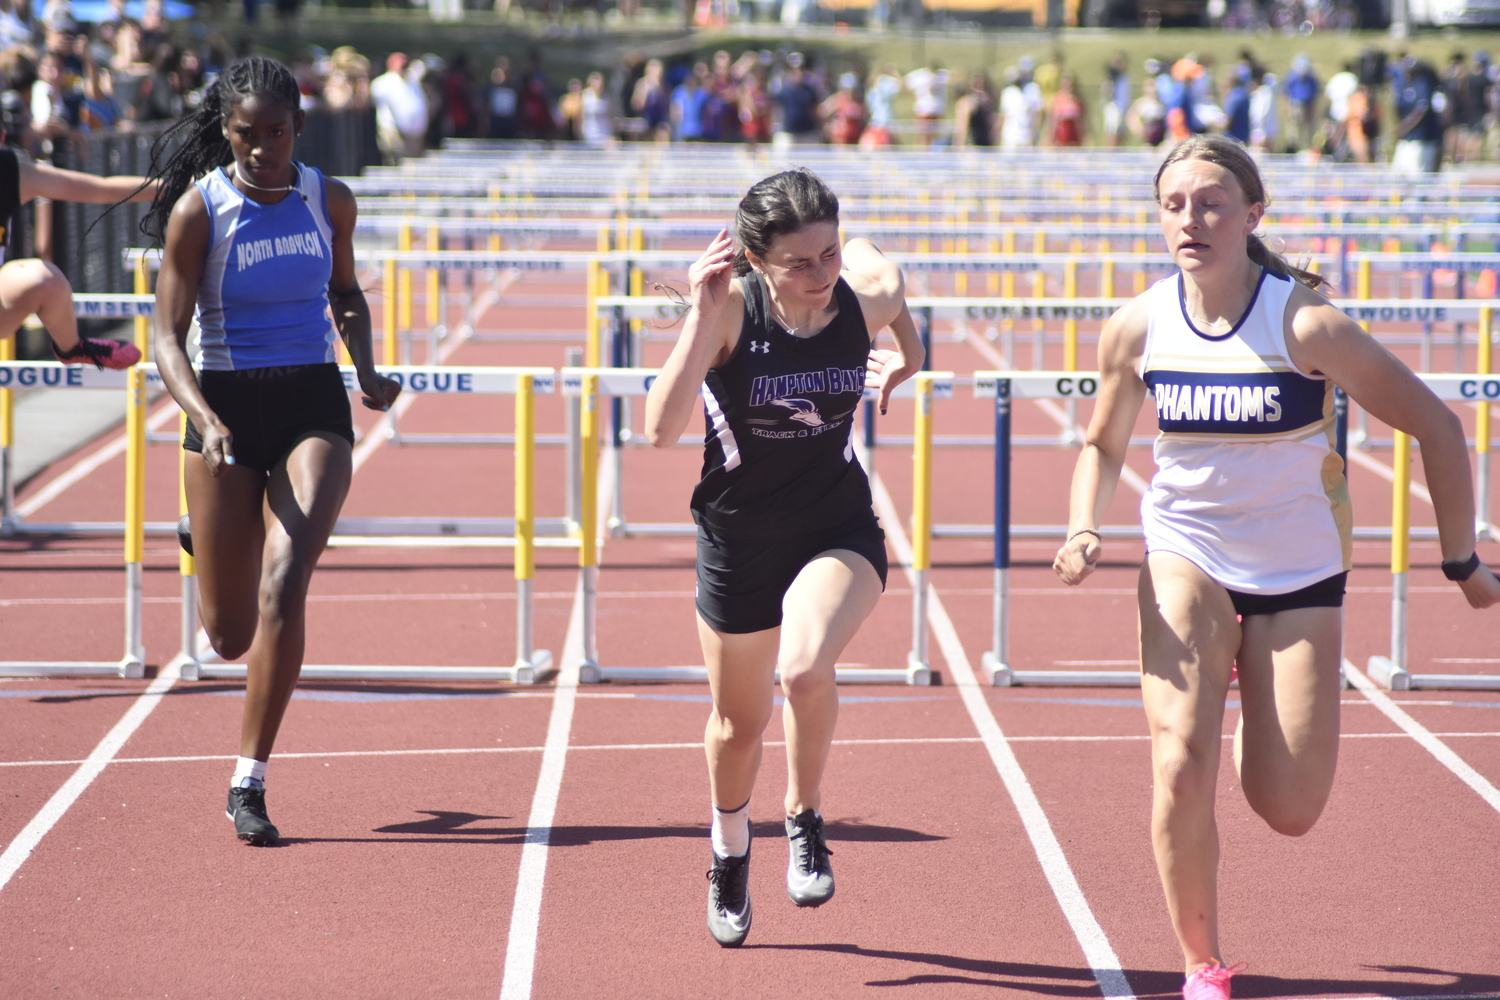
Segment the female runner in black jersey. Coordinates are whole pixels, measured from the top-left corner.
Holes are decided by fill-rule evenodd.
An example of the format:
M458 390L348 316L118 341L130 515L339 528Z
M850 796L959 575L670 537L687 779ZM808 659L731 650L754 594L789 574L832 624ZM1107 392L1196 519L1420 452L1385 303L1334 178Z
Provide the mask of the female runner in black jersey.
M713 701L705 736L713 806L713 857L707 915L710 932L721 945L738 946L750 930L748 806L761 758L763 730L771 717L775 671L781 672L789 775L785 805L791 852L787 889L797 906L818 906L833 895L834 885L819 813L821 781L838 711L834 663L883 592L887 566L884 537L873 512L869 484L853 452L853 419L869 371L879 383L882 412L893 388L920 368L925 354L905 305L903 272L862 238L840 247L837 198L812 172L794 169L757 182L741 202L734 223L740 251L722 230L690 270L691 304L681 336L647 397L646 433L657 448L675 443L700 405L708 416L704 471L691 503L698 530L697 611ZM872 350L873 336L890 326L898 349Z

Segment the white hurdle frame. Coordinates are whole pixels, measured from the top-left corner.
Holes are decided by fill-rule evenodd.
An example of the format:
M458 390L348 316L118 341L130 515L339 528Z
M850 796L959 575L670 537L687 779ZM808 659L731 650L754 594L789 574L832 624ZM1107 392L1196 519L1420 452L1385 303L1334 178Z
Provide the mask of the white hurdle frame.
M399 381L405 393L449 395L513 395L515 399L515 516L507 519L440 518L339 518L329 545L404 547L512 547L516 549L517 620L516 661L511 666L351 665L303 665L300 676L311 679L434 680L503 680L525 685L537 683L555 668L551 651L534 648L534 555L536 547L579 547L579 535L565 519L538 522L535 516L535 446L534 395L555 393L555 374L551 368L521 367L397 366L380 372ZM183 582L182 679L244 679L248 669L242 664L223 664L213 652L199 652L195 589L190 582L194 569L189 558L182 561ZM353 367L342 367L346 389L359 391Z
M564 368L561 374L563 395L583 397L583 412L594 415L584 421L580 450L588 464L591 452L597 455L599 426L603 399L645 396L659 369L631 368ZM595 630L597 566L585 561L583 568L585 577L583 617L586 663L580 679L587 684L611 680L634 681L707 681L707 669L702 666L631 667L600 664ZM930 684L931 675L925 660L919 665L910 662L906 668L837 668L835 677L839 683L889 683ZM584 509L584 531L590 531L595 522L592 507L596 486L593 470L586 463L581 480ZM692 535L697 529L690 522L682 524L637 525L626 535ZM612 443L607 446L615 490L619 489L623 449ZM917 379L898 388L896 397L912 398L917 395ZM866 398L873 398L875 389L866 389ZM946 383L949 395L952 390L951 377ZM925 617L921 623L925 635Z
M5 411L0 436L6 446L3 459L8 471L11 425L9 387L14 385L54 387L86 390L125 389L127 434L125 511L123 524L94 526L124 535L125 591L125 633L123 657L116 661L0 661L0 676L115 676L138 679L144 676L143 606L144 502L147 385L155 370L141 364L125 371L106 371L54 362L0 361L0 410ZM78 526L27 525L27 531L38 532L53 528L73 528L63 534L86 533ZM13 520L6 518L6 534L19 533ZM7 477L7 501L10 487Z
M1412 442L1410 436L1398 431L1395 435L1394 477L1392 486L1393 520L1391 541L1392 600L1391 609L1391 644L1388 656L1372 656L1367 663L1367 673L1378 686L1397 691L1424 689L1474 690L1500 690L1500 675L1413 673L1408 656L1408 620L1409 538L1421 536L1410 525L1410 497ZM1478 408L1478 478L1477 534L1480 539L1494 538L1494 526L1488 522L1489 461L1491 401L1500 401L1500 376L1488 374L1462 375L1419 375L1444 401L1476 403ZM1481 371L1490 368L1490 352L1487 343L1479 358Z

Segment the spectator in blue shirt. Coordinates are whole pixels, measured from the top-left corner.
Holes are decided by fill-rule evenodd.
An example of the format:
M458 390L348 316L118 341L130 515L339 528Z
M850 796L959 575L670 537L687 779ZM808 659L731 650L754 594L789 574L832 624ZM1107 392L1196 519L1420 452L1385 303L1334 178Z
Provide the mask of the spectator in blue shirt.
M671 99L671 116L677 141L685 142L705 141L704 116L710 93L703 85L707 72L706 64L699 63L673 92Z
M1296 139L1299 149L1308 148L1318 123L1317 106L1322 90L1321 82L1313 71L1309 57L1299 53L1294 59L1289 73L1283 84L1283 92L1291 104L1296 128Z
M1246 79L1242 79L1237 72L1231 82L1231 87L1226 96L1223 109L1227 120L1223 130L1224 134L1248 145L1250 141L1251 132L1250 97Z
M781 108L781 123L773 141L779 147L803 143L816 143L822 140L818 108L820 103L818 92L807 78L799 60L794 62L790 60L788 69L774 98Z

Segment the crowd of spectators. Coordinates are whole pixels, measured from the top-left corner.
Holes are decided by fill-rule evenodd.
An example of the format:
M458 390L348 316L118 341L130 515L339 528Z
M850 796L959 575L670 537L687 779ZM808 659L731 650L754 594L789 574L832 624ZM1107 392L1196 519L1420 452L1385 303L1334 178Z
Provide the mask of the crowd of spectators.
M388 55L384 74L370 81L368 61L344 48L304 66L308 99L333 107L375 105L387 163L418 153L450 137L520 138L602 145L625 141L803 144L1025 147L1175 143L1194 133L1220 130L1257 149L1356 162L1389 162L1413 173L1494 156L1500 149L1500 72L1485 52L1454 53L1444 71L1399 49L1393 54L1368 49L1323 81L1306 54L1295 54L1278 74L1248 50L1224 70L1192 53L1173 59L1146 59L1136 71L1122 54L1106 65L1096 103L1057 53L1039 63L1027 56L999 72L952 72L939 65L833 69L796 51L719 51L705 61L640 60L565 81L553 81L534 52L519 69L502 56L487 74L475 73L466 57Z
M1039 63L1026 56L999 72L952 72L939 65L833 69L823 62L786 49L716 53L709 60L668 63L655 58L554 84L534 54L519 72L503 57L484 80L473 74L462 55L450 61L392 53L383 75L370 84L389 161L413 154L447 136L521 138L603 145L624 141L795 145L808 143L1009 148L1173 143L1199 132L1220 131L1258 149L1357 162L1390 162L1409 172L1436 170L1442 162L1466 162L1494 155L1500 139L1497 72L1485 52L1455 53L1443 72L1405 52L1368 50L1323 81L1303 53L1275 71L1247 50L1225 70L1196 55L1146 60L1136 68L1121 54L1106 66L1097 100L1056 54Z
M213 71L224 61L223 46L181 47L172 40L161 0L144 0L139 17L127 17L124 0L110 0L102 19L95 23L78 21L66 0L53 0L36 19L16 0L0 0L0 67L5 89L0 101L8 141L42 155L50 141L68 133L132 129L139 123L175 118L198 102Z
M536 52L516 65L502 56L486 73L460 52L449 58L391 52L376 76L369 59L347 46L327 52L314 48L294 65L306 108L374 110L382 157L393 164L453 137L517 138L602 145L630 141L795 145L809 143L1006 148L1172 143L1203 131L1220 131L1259 149L1358 162L1388 162L1413 173L1493 156L1500 143L1500 73L1485 52L1454 53L1442 71L1406 52L1367 50L1323 81L1305 53L1273 68L1247 50L1227 69L1192 54L1133 65L1121 54L1106 66L1096 98L1056 53L1039 63L1026 56L999 71L951 71L941 65L841 67L790 49L716 53L708 60L635 60L605 72L553 80ZM197 105L217 70L233 57L221 39L185 46L172 37L161 0L147 0L128 17L125 0L110 0L103 21L80 23L67 0L51 0L37 19L15 0L0 0L0 111L10 141L45 157L50 140L66 133L133 129L177 117Z

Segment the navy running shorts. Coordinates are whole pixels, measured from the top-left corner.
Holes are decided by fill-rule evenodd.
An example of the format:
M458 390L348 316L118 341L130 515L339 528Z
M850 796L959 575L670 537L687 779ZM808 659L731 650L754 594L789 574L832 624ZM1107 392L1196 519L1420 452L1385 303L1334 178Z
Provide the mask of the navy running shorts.
M700 522L698 526L696 607L703 620L718 633L745 634L778 627L782 620L782 603L787 591L801 570L819 554L834 549L850 550L867 560L878 573L883 590L889 573L884 533L871 510L842 525L809 533L753 538L727 536Z
M306 437L318 433L330 433L354 443L351 411L347 392L338 365L331 363L228 371L206 370L199 373L199 383L209 406L233 434L232 449L236 465L268 473ZM202 453L201 433L189 419L183 441L184 450Z
M1227 590L1235 610L1242 617L1273 614L1277 612L1302 608L1321 607L1343 607L1348 572L1341 572L1306 587L1285 594L1266 595Z

